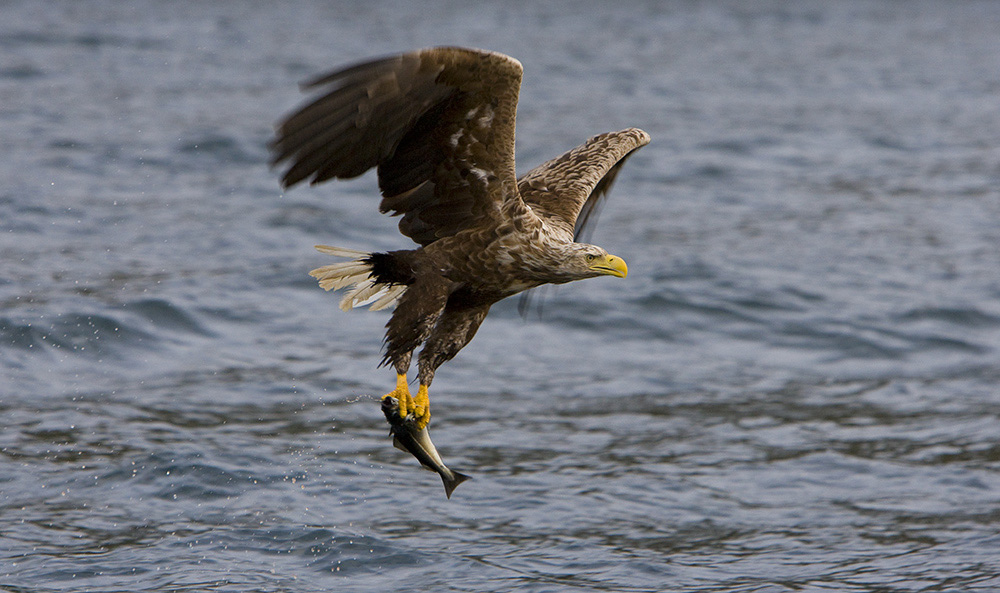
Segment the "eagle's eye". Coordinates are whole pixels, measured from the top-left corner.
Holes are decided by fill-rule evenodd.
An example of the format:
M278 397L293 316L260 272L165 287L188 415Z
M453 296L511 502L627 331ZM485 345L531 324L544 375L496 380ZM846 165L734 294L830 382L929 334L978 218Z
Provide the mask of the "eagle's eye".
M586 260L587 262L591 262L595 260L596 258L597 257L593 254L587 254L586 256Z

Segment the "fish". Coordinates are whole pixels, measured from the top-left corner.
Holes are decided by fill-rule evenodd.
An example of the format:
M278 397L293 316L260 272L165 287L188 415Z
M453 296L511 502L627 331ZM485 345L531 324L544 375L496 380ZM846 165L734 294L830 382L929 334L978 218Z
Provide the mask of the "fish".
M457 486L472 477L448 468L443 462L430 438L426 428L416 429L415 419L412 414L404 418L399 415L399 404L397 398L389 396L382 399L381 408L390 426L390 436L393 436L393 445L397 448L413 455L425 469L436 472L440 475L444 485L446 496L450 499L451 494Z

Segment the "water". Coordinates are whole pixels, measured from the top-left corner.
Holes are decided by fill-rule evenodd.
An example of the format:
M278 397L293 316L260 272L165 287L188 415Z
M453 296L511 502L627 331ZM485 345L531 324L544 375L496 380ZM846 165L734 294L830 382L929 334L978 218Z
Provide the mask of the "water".
M1000 365L1000 109L1000 5L991 2L601 3L307 2L297 3L23 2L4 2L0 38L0 168L0 419L0 589L7 591L827 591L1000 591ZM628 162L593 239L629 262L630 278L591 280L546 292L542 309L521 320L516 301L498 304L474 342L440 371L433 390L434 438L448 464L475 476L446 501L438 479L391 446L375 398L393 386L391 371L376 368L385 313L343 312L305 273L328 260L310 248L317 242L369 249L405 248L392 219L377 216L373 177L281 194L265 148L275 121L299 102L298 81L352 60L433 44L476 45L510 53L526 65L517 139L522 171L600 132L639 125L655 140Z

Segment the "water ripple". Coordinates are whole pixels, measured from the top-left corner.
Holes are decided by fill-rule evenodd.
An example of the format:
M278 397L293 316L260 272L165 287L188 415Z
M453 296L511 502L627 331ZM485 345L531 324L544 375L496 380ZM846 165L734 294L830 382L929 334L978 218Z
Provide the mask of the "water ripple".
M998 3L670 3L502 3L306 2L236 11L224 3L83 3L12 0L0 24L0 115L7 143L0 207L0 531L0 589L15 591L501 591L898 592L999 590L1000 461L996 354L1000 345L996 95L999 89ZM448 464L474 476L446 500L439 479L393 446L376 402L393 383L392 369L377 369L387 313L346 313L305 274L324 261L314 243L382 250L408 248L393 218L377 216L378 176L283 192L266 159L273 121L299 101L298 80L361 57L439 43L445 30L451 43L490 47L516 56L526 66L518 117L518 158L521 171L602 131L639 124L654 137L620 174L592 240L630 261L629 279L593 279L548 291L541 313L522 320L513 301L498 303L472 343L440 370L432 388L434 441Z

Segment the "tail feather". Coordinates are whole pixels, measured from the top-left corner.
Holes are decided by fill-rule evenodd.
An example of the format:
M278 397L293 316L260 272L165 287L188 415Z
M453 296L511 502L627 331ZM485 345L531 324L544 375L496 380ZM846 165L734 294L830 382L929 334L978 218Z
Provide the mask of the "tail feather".
M350 290L346 294L341 301L340 308L345 311L352 309L356 305L361 305L370 299L382 289L377 283L374 278L369 278L357 284Z
M360 262L353 261L329 265L318 268L309 273L318 280L321 287L327 290L336 290L362 281L369 278L371 271L370 267Z
M395 304L406 290L406 285L392 284L377 281L373 274L372 253L324 245L319 245L315 247L320 252L338 257L351 258L351 261L332 264L311 270L310 275L317 279L321 288L328 291L350 287L340 303L340 308L346 311L358 306L370 304L370 310L380 310Z
M399 300L406 289L406 285L392 285L385 289L384 294L369 306L369 310L378 311L394 305Z
M362 251L326 245L316 245L315 248L322 253L339 257L362 259L372 254Z

